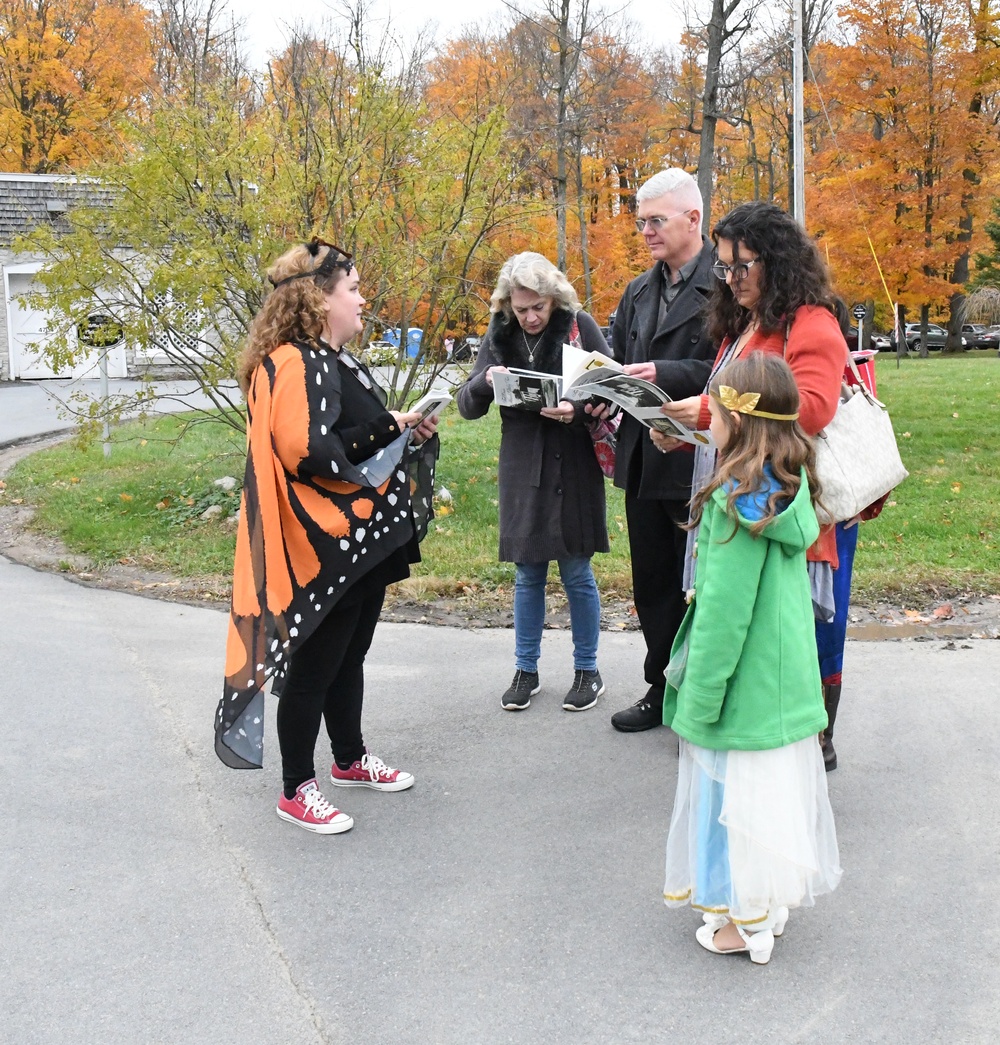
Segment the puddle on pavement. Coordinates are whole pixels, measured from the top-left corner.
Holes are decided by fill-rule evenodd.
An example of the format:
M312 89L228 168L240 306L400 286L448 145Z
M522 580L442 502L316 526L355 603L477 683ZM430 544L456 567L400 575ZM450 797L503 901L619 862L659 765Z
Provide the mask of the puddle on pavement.
M848 626L847 638L865 641L883 641L897 639L939 639L943 640L977 638L994 638L987 627L968 624L930 624L912 623L888 624L877 622L868 622Z

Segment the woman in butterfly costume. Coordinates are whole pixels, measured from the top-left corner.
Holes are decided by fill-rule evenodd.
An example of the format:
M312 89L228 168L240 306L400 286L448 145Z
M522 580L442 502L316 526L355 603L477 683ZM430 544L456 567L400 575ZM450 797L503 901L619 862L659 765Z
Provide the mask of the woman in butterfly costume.
M282 683L276 721L284 784L276 811L281 818L320 834L339 833L353 827L353 819L326 801L316 779L313 751L324 719L333 751L331 784L397 792L413 785L413 775L389 767L366 749L361 730L365 661L388 585L409 575L409 564L419 560L418 541L426 528L438 442L433 419L419 423L419 414L391 412L366 368L343 347L363 328L360 281L351 254L318 239L282 254L267 273L273 287L251 327L238 369L248 408L247 461L238 533L223 696L216 715L216 752L232 768L260 768L263 754L263 684L272 675Z

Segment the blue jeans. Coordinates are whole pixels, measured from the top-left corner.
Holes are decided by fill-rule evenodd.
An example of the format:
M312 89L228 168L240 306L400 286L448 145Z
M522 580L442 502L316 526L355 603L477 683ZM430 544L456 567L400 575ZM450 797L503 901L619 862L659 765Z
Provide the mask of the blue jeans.
M597 671L597 651L600 628L600 599L589 557L573 557L557 561L569 605L575 670ZM549 562L516 563L514 607L516 669L536 673L545 616L545 588Z
M839 565L833 574L833 586L835 613L833 621L826 623L817 621L815 627L821 676L824 684L837 684L841 682L853 569L859 526L846 527L839 522L836 526L836 540Z

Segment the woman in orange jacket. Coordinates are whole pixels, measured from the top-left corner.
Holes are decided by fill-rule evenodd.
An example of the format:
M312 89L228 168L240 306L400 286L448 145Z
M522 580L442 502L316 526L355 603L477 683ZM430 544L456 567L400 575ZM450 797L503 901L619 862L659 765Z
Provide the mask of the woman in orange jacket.
M708 319L711 335L721 343L711 376L730 362L757 351L784 356L796 380L801 402L799 423L807 435L815 436L832 420L837 408L848 350L837 314L838 301L832 290L827 269L813 240L791 216L772 203L756 201L737 206L714 227L712 234L718 257L713 269L719 280L710 303ZM818 638L822 647L821 668L829 724L821 737L827 770L837 767L832 738L840 697L842 662L850 586L857 527L825 526L808 554ZM663 411L693 429L706 430L709 424L708 395L700 395L665 405ZM694 494L708 481L716 463L713 449L696 450L693 485ZM674 449L673 442L652 430L651 437L662 450ZM685 572L685 587L690 589L692 569ZM695 536L689 535L689 563Z

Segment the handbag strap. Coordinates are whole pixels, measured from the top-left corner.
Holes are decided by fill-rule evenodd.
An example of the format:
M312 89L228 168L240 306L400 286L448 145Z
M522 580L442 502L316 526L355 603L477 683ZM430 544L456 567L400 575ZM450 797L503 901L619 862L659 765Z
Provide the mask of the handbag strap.
M887 409L884 403L877 399L868 387L861 375L853 358L852 352L848 351L848 364L853 376L855 377L858 387L869 402L880 407L884 410Z

